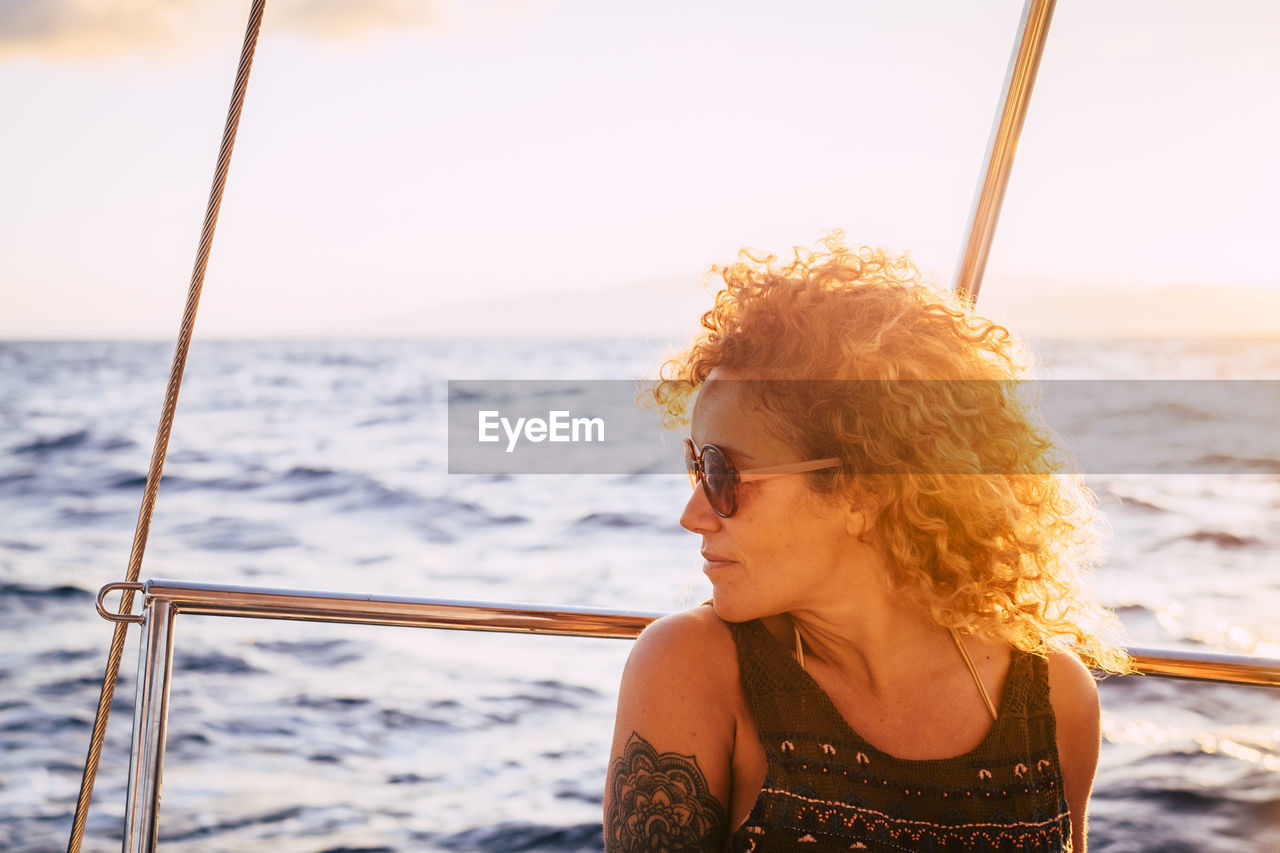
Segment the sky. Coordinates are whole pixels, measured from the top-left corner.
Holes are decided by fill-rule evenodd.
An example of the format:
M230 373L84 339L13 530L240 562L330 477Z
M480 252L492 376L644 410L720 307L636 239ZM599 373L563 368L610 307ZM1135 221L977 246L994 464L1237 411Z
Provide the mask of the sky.
M196 326L203 337L680 334L711 299L700 283L705 269L749 246L782 253L840 227L852 241L910 253L933 281L950 286L1023 5L1016 1L602 2L595 0L269 0ZM1029 335L1280 335L1280 5L1266 0L1072 0L1058 5L994 243L979 308ZM173 338L185 298L248 11L248 0L15 0L0 11L0 338Z

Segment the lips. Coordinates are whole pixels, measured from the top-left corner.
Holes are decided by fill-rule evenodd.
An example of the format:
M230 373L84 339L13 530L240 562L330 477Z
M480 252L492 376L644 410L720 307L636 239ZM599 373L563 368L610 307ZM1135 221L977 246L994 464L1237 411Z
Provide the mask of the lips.
M702 568L704 574L714 585L737 573L736 562L722 555L702 550L701 554L705 561Z

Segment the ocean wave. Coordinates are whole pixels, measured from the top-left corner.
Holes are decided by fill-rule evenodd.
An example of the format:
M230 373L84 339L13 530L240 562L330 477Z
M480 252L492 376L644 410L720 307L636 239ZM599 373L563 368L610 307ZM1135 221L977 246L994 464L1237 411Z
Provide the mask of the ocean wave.
M18 446L11 451L16 454L44 455L58 451L73 449L88 444L90 436L89 430L85 429L48 437L39 437L27 443Z
M254 649L295 658L304 664L329 668L363 659L366 655L365 650L356 644L343 640L316 640L312 641L271 641L255 643Z
M361 697L341 696L337 697L314 696L307 694L301 694L288 699L286 704L291 706L326 712L345 712L371 705L371 700Z
M237 675L260 674L264 671L253 666L241 658L214 651L202 653L184 652L176 655L174 669L178 672L197 672L203 674L228 674Z
M39 544L15 540L0 540L0 549L14 551L18 551L30 553L43 550L44 546Z
M451 730L456 728L455 721L450 719L446 716L427 716L394 708L384 708L378 712L377 719L384 728L393 730L398 729Z
M256 471L233 477L224 476L201 478L188 475L166 475L162 482L162 493L210 491L244 493L256 499L276 503L327 506L338 512L393 512L412 513L413 523L429 542L453 543L458 537L441 525L455 524L473 528L518 525L529 521L527 516L515 513L494 514L478 503L443 494L427 495L406 487L389 485L377 477L361 472L303 465L276 472ZM298 540L284 527L246 519L221 516L180 528L182 533L191 537L189 541L206 550L263 550L296 545ZM135 472L117 472L104 478L108 488L121 491L141 490L146 484L146 476ZM44 487L45 492L62 493L57 487ZM31 479L34 474L10 479ZM97 516L75 520L97 520Z
M0 583L0 599L12 597L27 600L74 601L81 601L92 598L94 594L87 590L72 585L40 586L17 583Z
M135 490L144 488L147 481L147 476L143 474L126 473L108 475L109 481L106 487L117 490ZM162 481L169 490L176 487L174 481L180 478L169 478Z
M1261 545L1261 540L1255 537L1240 535L1220 530L1201 529L1179 537L1177 539L1200 543L1209 543L1224 549L1231 549L1246 548Z
M68 613L79 607L87 613L92 611L87 606L87 602L93 599L94 594L88 591L71 585L42 586L19 583L0 583L0 612L27 615L38 615L56 611L60 613Z
M91 648L81 648L77 649L48 649L33 656L34 661L43 664L69 663L95 657L103 653L101 649Z
M553 691L570 693L578 696L587 697L597 697L601 695L598 690L582 685L572 684L555 680L549 680L543 679L530 682L530 684L536 687Z
M433 844L444 849L466 853L473 851L509 851L515 853L522 851L558 851L562 853L585 853L603 850L602 823L584 823L568 826L552 826L523 822L503 822L494 825L478 827L433 839Z
M260 484L247 477L221 477L199 478L174 474L167 474L162 477L161 486L165 492L193 491L242 492L259 488ZM113 489L126 490L141 489L145 487L147 476L136 472L128 472L110 475L109 487Z
M1111 830L1111 837L1117 841L1127 839L1137 843L1133 846L1116 846L1120 849L1174 851L1197 851L1217 849L1252 850L1273 850L1280 837L1275 819L1280 803L1273 793L1252 800L1233 795L1225 790L1202 787L1161 774L1153 766L1151 775L1142 776L1132 783L1116 785L1094 793L1097 810ZM1178 815L1176 827L1154 815ZM1111 809L1123 809L1124 816L1110 816ZM1157 758L1148 763L1168 765ZM1100 849L1113 849L1112 845L1102 844Z
M1161 505L1150 499L1121 494L1113 491L1109 493L1115 498L1117 504L1127 510L1137 510L1152 514L1159 513L1167 514L1173 512L1170 508Z
M211 731L229 735L235 738L276 737L295 738L299 735L300 725L295 719L281 722L253 717L242 717L237 719L209 721L204 725Z
M1280 460L1273 457L1265 457L1218 454L1206 454L1196 459L1188 466L1190 470L1220 471L1241 474L1265 475L1270 474L1280 474Z
M267 522L255 521L239 517L216 516L207 520L180 525L176 531L189 546L203 550L220 551L255 552L296 547L300 541L284 526Z
M39 475L37 471L28 469L9 472L0 474L0 490L13 484L32 484L38 481ZM33 493L34 489L26 488L19 488L12 491L17 496L23 496Z
M414 772L394 774L387 777L386 782L392 785L410 785L427 783L437 781L443 778L441 775L423 776Z
M81 715L61 715L49 712L45 707L41 709L33 709L31 715L0 724L0 735L8 735L19 734L25 736L57 737L65 735L69 732L82 732L92 728L90 721Z
M103 681L102 677L85 676L48 682L37 687L36 691L39 695L49 697L60 697L78 694L82 692L100 689ZM125 686L123 679L117 679L117 688Z
M301 818L309 811L315 811L301 806L296 806L256 815L219 821L213 823L175 832L166 833L162 832L158 838L161 843L173 843L198 839L255 826L295 820Z
M410 490L388 486L376 477L357 472L307 467L296 467L276 477L267 487L277 492L270 499L292 503L304 503L334 499L342 510L385 509L420 505L425 502L422 496Z
M133 514L132 510L125 508L108 509L83 506L61 506L57 512L57 518L68 526L72 527L96 525L103 522L111 521L120 523L122 529ZM84 495L72 493L76 497L83 497Z
M574 523L574 527L581 528L596 528L607 529L636 528L652 526L657 522L654 516L644 513L634 512L630 513L594 512L577 519Z
M1161 401L1145 407L1137 407L1129 411L1133 414L1140 415L1151 415L1161 418L1166 418L1177 423L1212 423L1218 421L1220 417L1217 413L1210 409L1201 408L1181 402Z

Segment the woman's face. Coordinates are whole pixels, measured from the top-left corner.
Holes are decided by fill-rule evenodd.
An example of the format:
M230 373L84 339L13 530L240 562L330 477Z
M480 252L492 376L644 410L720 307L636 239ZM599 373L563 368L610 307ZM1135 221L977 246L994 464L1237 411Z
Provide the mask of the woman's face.
M804 474L771 477L738 483L737 511L729 519L719 517L711 508L701 486L694 490L680 519L683 527L702 536L703 569L713 585L716 613L728 621L742 621L819 606L834 595L847 596L854 573L847 570L867 547L853 535L861 529L862 514L811 491ZM722 449L735 469L743 470L804 461L765 428L765 419L743 392L744 382L735 381L731 375L716 368L701 389L692 414L692 438L698 449L707 442Z

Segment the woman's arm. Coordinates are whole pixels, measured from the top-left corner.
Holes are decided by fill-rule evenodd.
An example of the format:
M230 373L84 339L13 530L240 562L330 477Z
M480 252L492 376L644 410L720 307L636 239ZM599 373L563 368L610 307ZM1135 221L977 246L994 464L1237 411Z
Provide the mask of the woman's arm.
M624 671L604 799L604 848L610 853L632 853L636 851L722 851L728 830L734 714L731 698L736 694L736 658L728 632L707 606L666 617L650 626L638 639Z
M1053 652L1048 660L1050 697L1056 721L1058 754L1063 777L1064 793L1071 815L1073 853L1086 853L1087 809L1100 752L1100 709L1097 686L1088 669L1073 655L1063 652Z

